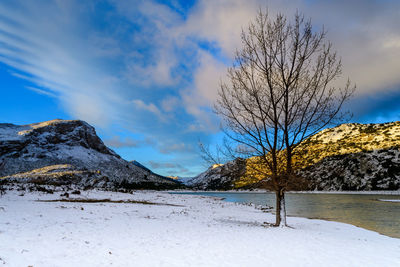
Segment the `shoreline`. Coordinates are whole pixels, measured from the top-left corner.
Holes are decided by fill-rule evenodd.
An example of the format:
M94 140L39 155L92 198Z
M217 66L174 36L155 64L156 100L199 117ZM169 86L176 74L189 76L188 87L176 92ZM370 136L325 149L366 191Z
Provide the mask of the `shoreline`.
M303 218L324 220L349 224L379 233L383 235L396 238L400 238L400 232L396 231L398 223L393 217L396 214L390 215L387 212L382 215L382 209L374 203L375 213L368 212L369 215L361 215L356 218L350 215L346 216L342 216L343 213L354 212L360 212L363 208L354 206L350 202L346 205L340 204L339 206L331 205L325 206L326 212L314 212L312 206L318 203L312 201L308 204L302 202L303 196L307 199L314 199L312 196L325 199L329 196L342 199L342 196L348 198L356 197L365 199L366 196L370 201L393 204L392 211L396 211L396 205L400 204L400 194L396 191L385 191L378 194L369 191L357 192L352 191L351 193L341 191L337 192L330 192L326 195L324 191L312 192L316 194L308 194L310 192L290 192L286 194L299 200L304 204L297 206L291 210L287 216L292 217L299 217ZM170 192L171 194L190 195L211 196L227 202L242 203L250 204L256 207L267 207L270 212L274 213L274 201L275 197L273 192L256 192L256 193L245 191L240 192L232 191L228 192L224 191L187 191L183 192ZM261 198L264 200L262 203L258 200ZM287 201L289 207L292 202ZM338 209L343 212L337 212ZM333 212L327 212L328 210ZM302 212L297 212L299 210Z

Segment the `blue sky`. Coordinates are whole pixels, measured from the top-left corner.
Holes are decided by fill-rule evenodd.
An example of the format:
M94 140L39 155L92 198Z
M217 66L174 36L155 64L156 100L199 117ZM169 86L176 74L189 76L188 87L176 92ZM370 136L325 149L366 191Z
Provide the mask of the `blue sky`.
M197 146L198 141L211 144L220 140L219 123L211 109L218 87L219 81L225 77L226 68L231 65L234 51L240 47L240 32L254 16L259 7L268 7L271 13L282 12L291 17L297 9L312 19L315 27L325 26L328 31L328 37L342 58L344 78L350 77L357 85L356 95L346 107L354 113L353 122L383 122L400 120L400 21L400 1L312 1L308 0L284 1L232 0L176 1L128 1L106 0L89 1L67 0L49 0L31 1L1 0L0 5L0 122L24 124L59 118L66 119L82 119L93 125L103 140L127 160L136 160L163 175L193 176L206 168L198 155Z

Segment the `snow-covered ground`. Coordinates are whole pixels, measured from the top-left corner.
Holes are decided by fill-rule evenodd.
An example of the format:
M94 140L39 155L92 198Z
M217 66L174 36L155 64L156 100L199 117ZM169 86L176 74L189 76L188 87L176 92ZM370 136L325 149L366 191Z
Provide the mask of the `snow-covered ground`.
M377 233L341 223L290 217L287 221L292 228L263 227L263 222L274 222L273 215L250 206L225 202L214 198L190 195L172 195L165 192L136 192L129 194L94 191L86 192L70 197L122 200L134 200L176 205L155 205L116 203L38 202L34 200L60 199L60 193L49 194L29 193L19 196L19 191L10 191L0 197L0 266L170 266L363 266L400 266L400 239L390 238Z

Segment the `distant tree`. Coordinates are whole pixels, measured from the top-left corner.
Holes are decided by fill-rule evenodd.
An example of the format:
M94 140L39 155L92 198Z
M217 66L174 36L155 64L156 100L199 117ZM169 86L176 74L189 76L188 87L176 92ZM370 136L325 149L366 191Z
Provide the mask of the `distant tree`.
M243 48L236 52L234 64L228 70L228 82L220 84L215 110L222 119L222 128L228 140L224 146L233 156L250 159L246 168L251 168L252 172L262 176L265 186L276 193L276 219L275 226L286 225L285 198L285 191L295 189L303 182L301 177L296 176L294 169L294 156L298 164L302 153L300 143L324 128L342 121L347 114L340 111L344 102L350 98L355 89L348 79L344 86L338 87L332 84L341 74L341 61L333 50L331 43L325 41L326 32L323 28L319 31L314 31L310 20L305 20L303 15L297 13L291 23L284 15L278 14L275 18L271 18L268 13L260 10L255 19L241 35Z

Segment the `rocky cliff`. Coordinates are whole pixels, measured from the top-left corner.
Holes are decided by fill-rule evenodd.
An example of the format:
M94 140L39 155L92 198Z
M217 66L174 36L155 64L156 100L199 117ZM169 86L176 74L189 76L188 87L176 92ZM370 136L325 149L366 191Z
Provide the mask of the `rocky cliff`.
M317 163L310 166L299 171L299 174L304 177L308 177L310 182L309 189L314 190L348 190L357 191L361 190L365 191L374 190L400 190L400 153L399 149L393 148L385 149L366 151L333 156L327 157Z
M173 180L157 175L146 169L123 159L113 151L105 146L101 139L97 135L95 129L84 121L76 120L54 120L45 122L19 126L11 124L0 124L0 178L12 181L27 181L31 179L51 180L53 183L59 181L64 183L70 181L76 183L109 187L126 186L134 188L173 188L180 185Z

